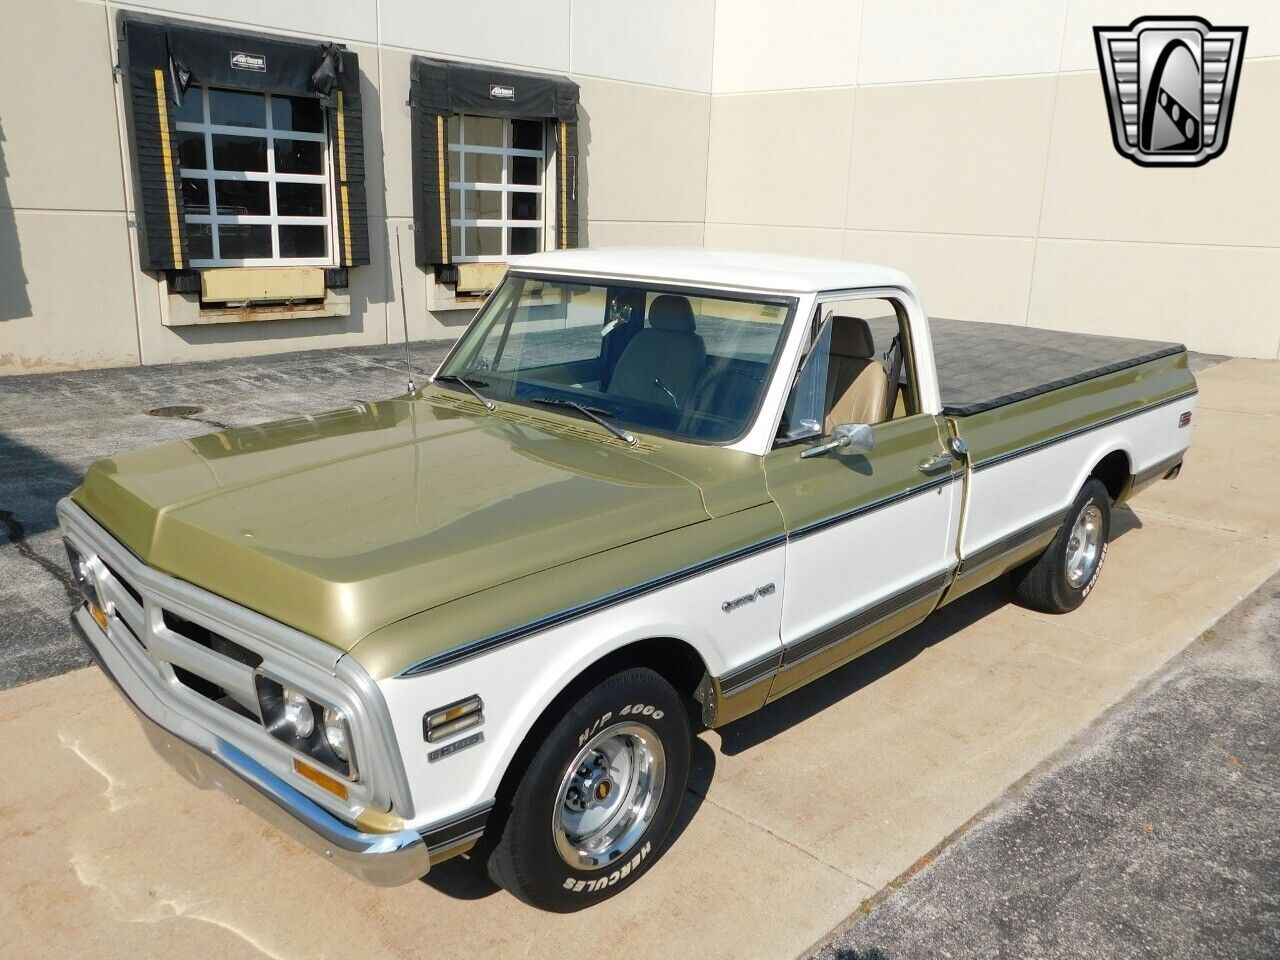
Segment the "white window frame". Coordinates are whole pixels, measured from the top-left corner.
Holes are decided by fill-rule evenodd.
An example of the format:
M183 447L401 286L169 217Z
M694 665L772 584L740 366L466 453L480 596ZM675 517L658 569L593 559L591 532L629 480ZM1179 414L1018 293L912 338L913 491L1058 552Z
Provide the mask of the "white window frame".
M265 127L247 127L211 123L208 86L192 84L185 96L199 94L202 105L202 123L179 121L176 125L177 131L203 134L206 169L180 168L180 178L207 180L210 200L210 214L184 214L187 224L214 224L212 259L191 259L190 266L195 269L242 266L332 266L336 264L337 227L333 199L332 153L329 144L327 111L322 112L324 128L320 133L274 129L270 94L254 94L264 97ZM238 181L278 183L309 183L322 185L323 216L281 216L276 213L277 202L275 189L268 189L270 212L265 215L238 215L217 213L216 181ZM267 171L223 171L214 169L212 138L213 134L223 134L264 138L267 144ZM224 258L220 256L219 225L271 225L272 256L267 258ZM275 168L275 139L320 142L322 151L322 174L276 173ZM280 257L279 228L283 225L302 225L325 227L328 256L320 258Z
M456 192L459 201L450 221L451 230L457 228L458 243L452 253L453 262L504 262L510 257L508 228L539 230L539 251L547 249L549 227L554 227L549 202L552 192L547 189L548 170L554 170L552 153L548 149L548 124L544 118L501 117L502 122L503 138L502 147L468 145L466 141L466 122L471 115L457 115L458 139L456 143L450 140L448 150L459 171L467 171L464 154L499 155L502 159L500 183L485 183L468 180L449 180L449 189ZM472 227L500 227L501 253L469 256L465 251L466 229ZM463 216L467 191L499 193L502 218L467 218ZM514 120L526 120L540 124L544 146L542 151L511 147ZM533 220L515 220L508 217L510 208L508 196L512 193L531 193L539 195L541 216ZM540 185L510 183L510 160L514 157L533 157L541 162Z

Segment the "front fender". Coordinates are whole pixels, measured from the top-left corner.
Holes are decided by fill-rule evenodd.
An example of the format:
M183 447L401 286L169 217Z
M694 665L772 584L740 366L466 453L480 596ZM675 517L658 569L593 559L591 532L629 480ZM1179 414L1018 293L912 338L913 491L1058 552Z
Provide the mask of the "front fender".
M431 822L491 800L520 744L547 707L577 676L610 653L641 640L664 636L690 644L714 676L780 650L784 543L773 504L734 515L733 537L717 537L721 547L698 566L686 565L632 585L610 601L466 656L465 646L455 659L418 664L410 657L414 636L476 620L504 613L506 624L520 623L525 595L590 574L582 568L606 562L597 556L538 575L541 584L505 585L401 622L358 644L351 653L366 667L380 672L379 685L388 707L413 798L416 821ZM474 694L484 701L484 724L455 738L461 742L478 733L484 737L458 751L431 756L441 745L424 741L423 714ZM700 543L685 529L655 539L666 543L648 545L658 555L685 556ZM726 613L721 604L770 583L777 585L745 609ZM387 667L394 661L389 651L401 652L394 672Z

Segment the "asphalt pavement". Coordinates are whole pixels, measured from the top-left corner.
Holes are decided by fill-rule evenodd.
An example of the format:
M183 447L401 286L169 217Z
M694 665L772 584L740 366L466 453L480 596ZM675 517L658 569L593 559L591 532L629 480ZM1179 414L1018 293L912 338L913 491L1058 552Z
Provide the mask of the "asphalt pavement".
M904 960L946 958L1090 958L1236 958L1256 960L1280 957L1280 642L1280 574L1174 658L1165 668L962 830L959 837L920 861L913 873L888 886L811 955L818 960Z

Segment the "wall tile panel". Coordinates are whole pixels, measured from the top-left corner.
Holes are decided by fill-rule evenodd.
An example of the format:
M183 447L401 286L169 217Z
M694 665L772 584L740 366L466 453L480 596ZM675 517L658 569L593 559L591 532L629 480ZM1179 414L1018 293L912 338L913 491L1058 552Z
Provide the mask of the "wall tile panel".
M856 83L860 42L861 3L844 0L717 0L715 7L714 93L731 93L850 86Z
M854 113L854 91L838 90L717 96L712 99L710 166L707 188L707 220L750 224L840 227L843 223L849 167L849 149Z
M908 82L1057 72L1067 0L1036 0L1032 2L1007 1L992 3L940 3L935 0L864 0L859 83Z
M568 73L570 67L570 0L487 0L481 3L461 3L438 0L381 0L381 41L385 45L471 60Z
M912 277L930 315L959 319L1018 324L1025 324L1035 245L1032 239L1018 238L856 231L845 231L843 253L845 259L884 264L904 271Z
M572 7L571 70L580 74L707 93L711 91L712 67L712 43L715 24L715 3L710 0L630 0L602 3L597 0L578 0Z
M112 78L113 56L104 6L62 0L5 0L0 28L0 206L72 210L124 210L124 196L114 84Z
M159 15L174 15L208 21L216 19L224 26L237 24L251 28L327 37L337 40L377 42L376 3L371 0L308 0L304 3L262 2L258 0L217 0L216 4L207 0L130 0L130 6L153 9Z
M709 95L576 76L581 86L579 145L580 149L580 188L585 191L584 211L589 220L677 221L700 221L704 219L708 148Z
M1184 342L1191 350L1274 359L1280 347L1280 250L1161 244L1156 245L1081 241L1041 240L1038 245L1029 314L1030 325L1080 332Z
M11 217L17 242L0 257L0 375L131 365L139 362L129 250L130 236L124 213L63 213L16 210L0 212L0 224Z
M842 230L832 228L748 225L712 222L706 225L706 246L716 248L757 251L829 259L840 259L843 242Z
M859 229L1034 236L1038 223L1056 80L1053 76L859 88L849 190L847 226Z

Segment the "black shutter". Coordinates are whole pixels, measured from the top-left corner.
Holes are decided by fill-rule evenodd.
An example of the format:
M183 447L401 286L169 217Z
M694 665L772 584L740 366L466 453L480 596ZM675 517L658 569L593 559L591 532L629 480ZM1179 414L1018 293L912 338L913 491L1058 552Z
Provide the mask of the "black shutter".
M451 264L450 203L447 168L447 118L461 114L522 118L542 118L552 122L552 133L556 139L558 163L555 169L557 213L556 247L577 246L579 233L578 146L577 113L579 87L565 76L536 74L414 56L411 67L410 94L416 263L425 267Z
M415 263L424 266L447 265L452 260L447 162L447 118L450 113L447 97L447 68L435 61L415 57L411 65L410 86L411 130Z
M339 223L337 262L346 267L370 262L358 57L339 44L302 41L254 33L216 29L195 24L132 13L120 14L120 61L129 87L126 101L138 204L141 266L149 270L184 269L189 258L179 172L175 114L189 84L318 98L328 107L335 172L334 201Z
M178 105L176 79L171 72L167 39L162 27L124 17L121 25L120 62L127 86L126 109L132 136L135 190L137 202L140 266L145 270L183 269L186 265L188 254L178 158L175 113Z
M343 49L339 54L341 68L338 72L330 110L331 145L334 152L335 192L339 239L338 263L343 266L355 266L370 263L368 218L365 185L365 158L363 142L363 118L359 71L356 54Z
M559 180L557 196L558 201L557 249L576 248L579 244L578 135L578 125L576 121L558 123L558 156Z

